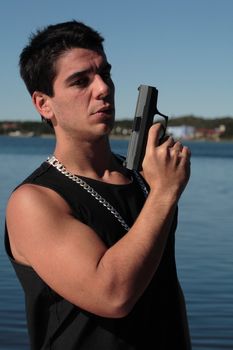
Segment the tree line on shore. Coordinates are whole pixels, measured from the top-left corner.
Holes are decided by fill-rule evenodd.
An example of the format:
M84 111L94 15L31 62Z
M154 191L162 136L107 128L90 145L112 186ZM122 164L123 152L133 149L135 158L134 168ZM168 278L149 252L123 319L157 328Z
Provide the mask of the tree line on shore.
M200 129L213 129L217 128L221 125L225 125L225 130L220 137L223 139L233 139L233 117L205 118L204 118L191 115L187 116L169 118L169 126L191 126ZM0 135L29 135L33 136L50 135L54 134L53 130L46 122L34 121L0 121ZM119 134L119 130L122 130L122 135L129 135L132 125L133 119L116 119L114 128L112 132L113 135Z

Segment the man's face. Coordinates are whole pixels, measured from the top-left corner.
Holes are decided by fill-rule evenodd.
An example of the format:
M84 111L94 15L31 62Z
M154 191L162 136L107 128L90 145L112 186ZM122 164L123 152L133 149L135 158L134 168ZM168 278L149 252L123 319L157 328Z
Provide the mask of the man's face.
M110 71L111 67L103 53L81 48L74 48L61 55L55 66L57 74L53 85L54 95L50 100L54 117L54 127L71 135L80 137L99 136L109 134L113 126L115 113L114 100L114 85L111 79Z

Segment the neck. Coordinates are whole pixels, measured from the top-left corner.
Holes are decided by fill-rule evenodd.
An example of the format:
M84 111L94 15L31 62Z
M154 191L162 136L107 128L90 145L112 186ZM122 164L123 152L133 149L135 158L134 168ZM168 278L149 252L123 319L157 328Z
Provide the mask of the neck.
M87 141L83 142L74 141L66 143L62 142L61 144L57 141L54 154L57 159L65 166L67 170L74 174L81 176L87 177L101 181L113 183L124 183L128 181L124 174L123 169L120 165L116 160L111 151L109 140L107 137L105 137L98 140L89 142Z

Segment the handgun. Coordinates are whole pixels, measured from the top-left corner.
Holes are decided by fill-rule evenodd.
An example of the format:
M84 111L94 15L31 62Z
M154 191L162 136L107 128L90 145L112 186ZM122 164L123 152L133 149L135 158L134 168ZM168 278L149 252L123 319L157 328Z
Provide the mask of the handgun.
M125 162L125 165L127 169L140 171L141 167L142 161L144 157L148 134L149 129L153 123L154 115L157 114L164 117L167 121L168 117L160 113L157 108L158 90L154 87L146 85L140 85L138 89L139 91L135 114L132 126L132 131L128 146L127 155Z

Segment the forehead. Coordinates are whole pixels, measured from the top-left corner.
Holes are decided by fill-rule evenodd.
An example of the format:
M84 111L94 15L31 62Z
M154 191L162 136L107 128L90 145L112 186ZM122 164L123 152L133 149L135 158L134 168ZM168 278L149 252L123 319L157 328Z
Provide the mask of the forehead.
M55 64L56 72L56 76L66 76L71 74L77 71L81 71L98 68L106 63L107 59L105 53L101 51L94 51L89 49L77 48L73 48L68 50L61 55L58 59Z

